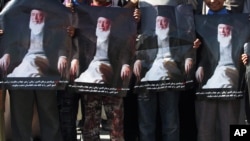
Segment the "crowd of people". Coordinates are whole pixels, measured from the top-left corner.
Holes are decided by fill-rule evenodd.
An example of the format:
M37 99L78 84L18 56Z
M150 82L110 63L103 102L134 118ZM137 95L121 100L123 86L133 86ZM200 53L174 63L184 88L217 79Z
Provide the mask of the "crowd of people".
M230 141L230 124L247 124L250 119L250 97L248 93L249 84L249 39L244 43L238 43L235 31L231 21L224 20L216 22L215 36L210 43L206 42L198 32L190 50L183 58L172 52L182 51L180 47L177 51L174 43L175 39L171 37L173 22L168 11L158 11L154 19L154 35L147 37L140 34L142 23L142 12L140 8L164 5L169 6L177 6L183 4L191 4L194 15L223 15L249 13L250 5L249 0L66 0L60 1L72 15L76 14L75 6L86 5L104 7L116 7L133 9L133 19L137 26L138 36L134 38L134 48L138 49L135 55L126 49L127 43L112 36L113 23L110 16L104 14L98 17L96 23L94 44L81 36L82 29L75 28L79 19L74 19L65 29L68 36L63 36L61 30L50 29L46 22L51 19L43 10L35 8L30 10L29 26L21 32L14 33L23 40L17 46L6 47L1 52L0 65L2 76L9 77L40 77L58 75L69 78L70 83L85 83L106 84L119 88L123 81L129 81L129 90L124 97L105 95L94 95L84 92L77 92L69 90L67 86L62 90L40 90L36 89L20 90L12 89L8 90L10 98L11 128L12 136L5 139L12 141L27 141L31 140L54 141L77 141L76 126L80 127L84 141L100 141L100 134L101 128L109 132L111 141L192 141L213 141L217 140ZM196 85L190 89L179 91L172 89L166 89L158 91L133 91L135 84L151 81L167 81L171 80L178 81L184 76L191 75L193 70ZM244 96L240 98L231 98L226 100L219 98L212 99L206 98L196 98L196 89L224 88L231 89L238 89L241 68L245 70L246 87L244 91ZM32 136L32 124L34 113L34 104L39 117L39 124L40 132L37 139ZM82 114L81 122L76 124L79 106ZM1 1L1 8L11 2L15 4L16 0ZM149 48L153 45L157 46L153 50L137 52L141 49ZM1 35L8 34L8 30L0 30ZM87 53L93 53L92 59L87 57ZM1 95L5 94L5 89L1 89ZM212 46L213 51L209 51L208 46ZM83 39L84 45L77 41ZM90 48L95 48L93 52L89 51ZM210 59L209 55L217 57ZM19 64L13 68L12 64ZM208 71L212 75L205 75ZM234 55L238 52L241 56ZM68 77L64 73L69 72ZM0 39L6 41L5 37ZM183 59L181 63L178 58ZM4 134L1 138L5 140ZM117 48L118 44L122 48ZM183 70L179 65L183 65ZM122 60L116 59L122 57ZM106 116L104 120L103 114Z

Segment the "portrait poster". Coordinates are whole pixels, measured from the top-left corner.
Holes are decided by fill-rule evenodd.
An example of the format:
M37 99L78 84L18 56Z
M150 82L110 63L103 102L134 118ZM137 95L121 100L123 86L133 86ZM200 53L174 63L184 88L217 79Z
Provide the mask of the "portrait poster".
M135 20L133 17L133 9L122 8L116 7L101 7L81 6L77 6L75 9L78 16L78 26L76 30L76 35L78 39L79 57L79 61L80 67L79 74L74 81L75 83L69 86L75 91L87 94L98 94L114 96L124 96L129 89L129 83L132 72L132 64L134 57L135 51L136 29L136 25Z
M150 91L173 90L184 90L193 87L194 79L194 69L196 58L195 50L193 48L193 42L196 38L195 33L194 19L192 11L192 7L189 5L180 5L176 6L161 6L149 7L141 8L141 35L137 45L136 60L134 68L140 68L137 75L137 82L135 86L135 91L150 90ZM138 67L138 63L140 67Z
M32 2L28 0L13 0L4 8L0 14L0 16L4 33L1 37L1 56L0 61L3 78L2 83L6 85L8 89L59 89L64 88L67 81L68 65L64 62L71 57L71 38L68 34L66 29L71 23L72 18L71 16L71 12L58 1L44 0L33 0Z
M197 88L196 94L198 98L221 99L233 99L242 98L244 93L245 83L244 76L245 78L245 67L241 60L241 54L245 52L244 49L244 45L249 38L249 23L247 14L231 14L227 15L212 15L196 16L195 19L196 28L202 42L202 44L200 48L201 50L197 58L197 67L196 77L199 85Z

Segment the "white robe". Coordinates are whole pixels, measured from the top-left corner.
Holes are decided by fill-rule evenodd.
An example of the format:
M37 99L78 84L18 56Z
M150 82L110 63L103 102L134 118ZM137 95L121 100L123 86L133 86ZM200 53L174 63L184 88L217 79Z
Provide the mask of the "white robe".
M142 82L145 81L149 81L166 80L170 80L170 79L174 80L177 76L181 76L181 73L175 62L171 57L171 55L169 45L169 41L168 39L160 40L158 38L158 52L156 58L153 63L152 67L149 70L141 80Z
M49 63L49 62L46 56L45 55L43 48L43 32L42 32L37 35L31 34L30 45L30 47L27 54L25 56L22 61L12 72L13 73L8 74L7 77L39 77L44 76L44 72L43 71L48 69Z
M216 68L213 75L212 76L203 87L204 88L236 88L238 87L238 83L239 73L237 69L234 65L231 54L232 54L232 47L233 46L229 45L225 47L220 47L220 59Z
M75 82L95 83L101 83L101 84L105 83L109 83L109 81L113 78L111 78L113 73L112 68L109 61L108 56L108 39L102 42L97 41L97 46L96 53L93 60L92 60L87 69L87 70L82 73L81 74L76 80L75 78Z

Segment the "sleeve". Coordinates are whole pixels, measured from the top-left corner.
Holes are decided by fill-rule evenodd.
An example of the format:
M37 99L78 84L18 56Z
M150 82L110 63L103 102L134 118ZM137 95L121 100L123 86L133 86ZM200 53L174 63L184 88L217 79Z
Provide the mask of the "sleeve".
M243 13L250 13L250 1L249 0L245 0L244 2Z

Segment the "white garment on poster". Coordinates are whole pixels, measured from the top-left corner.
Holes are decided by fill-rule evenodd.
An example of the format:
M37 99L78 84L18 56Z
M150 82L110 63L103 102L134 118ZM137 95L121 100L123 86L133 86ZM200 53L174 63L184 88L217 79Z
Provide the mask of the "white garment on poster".
M220 49L220 59L216 68L213 75L212 76L203 87L204 88L236 88L238 87L237 83L238 84L239 73L237 69L234 65L232 58L232 54L231 49L232 51L232 46L231 44L224 47L221 46Z
M239 75L238 71L235 67L227 66L219 66L221 67L217 67L214 74L213 75L202 88L237 88L237 86Z
M155 60L150 70L146 73L145 77L141 79L142 83L144 81L151 81L164 80L168 80L173 79L176 77L174 76L180 75L180 71L177 67L176 63L170 58L159 59ZM176 75L173 75L174 74Z
M12 73L8 74L7 77L39 77L44 76L44 72L43 71L48 69L49 63L48 59L47 58L44 53L43 46L43 32L41 32L37 34L36 35L32 33L31 34L30 43L30 47L27 54L25 56L20 64L14 69Z
M152 66L145 76L141 81L149 81L166 80L175 79L176 77L181 75L181 73L177 66L177 65L173 59L171 57L169 45L169 41L168 37L167 39L160 40L158 36L158 52L155 60L154 61Z
M113 72L108 57L108 46L109 40L107 39L103 41L98 40L101 38L98 38L97 42L97 46L96 53L93 60L91 62L86 71L82 73L79 77L80 78L75 79L75 82L95 83L108 83L109 79L108 76L112 77Z
M112 69L109 62L107 61L100 61L92 60L90 64L86 71L82 73L79 77L80 78L75 79L75 82L79 82L92 83L98 83L102 84L104 83L108 83L109 79L105 77L111 75L112 75Z

